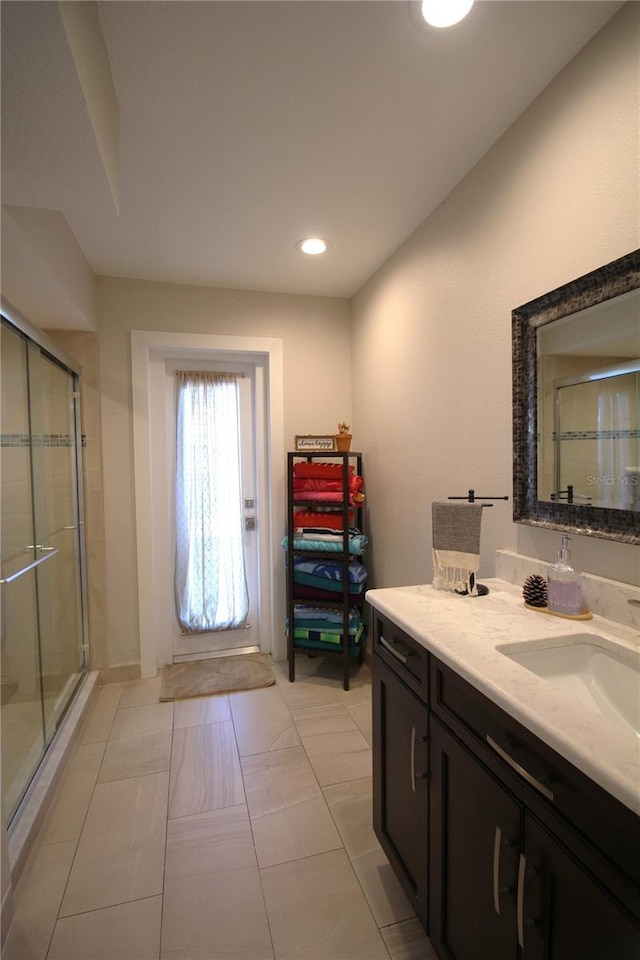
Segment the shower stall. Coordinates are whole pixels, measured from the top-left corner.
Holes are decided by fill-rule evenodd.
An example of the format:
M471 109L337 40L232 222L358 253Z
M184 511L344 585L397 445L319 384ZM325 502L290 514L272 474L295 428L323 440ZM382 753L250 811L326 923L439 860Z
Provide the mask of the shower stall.
M27 796L31 784L87 670L86 592L82 500L82 449L80 429L78 369L70 359L39 330L3 308L0 345L1 385L0 428L0 561L2 808L6 830Z

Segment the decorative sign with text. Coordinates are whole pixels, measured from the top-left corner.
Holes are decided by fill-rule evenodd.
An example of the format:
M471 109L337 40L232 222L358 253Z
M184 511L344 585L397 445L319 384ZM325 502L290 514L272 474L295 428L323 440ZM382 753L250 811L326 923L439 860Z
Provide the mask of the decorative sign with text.
M313 452L317 451L330 452L335 451L335 440L333 435L295 435L295 450L298 452Z

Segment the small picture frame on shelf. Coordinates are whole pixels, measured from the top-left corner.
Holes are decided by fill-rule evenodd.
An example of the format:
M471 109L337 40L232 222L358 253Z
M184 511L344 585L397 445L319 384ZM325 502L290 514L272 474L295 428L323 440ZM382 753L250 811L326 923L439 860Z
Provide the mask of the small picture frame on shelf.
M295 435L295 452L314 452L318 451L325 452L333 452L335 449L335 439L333 435Z

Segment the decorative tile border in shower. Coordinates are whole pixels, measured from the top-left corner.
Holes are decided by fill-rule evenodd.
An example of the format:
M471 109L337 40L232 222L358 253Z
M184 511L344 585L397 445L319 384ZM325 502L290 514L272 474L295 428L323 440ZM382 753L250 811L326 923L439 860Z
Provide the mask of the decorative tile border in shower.
M625 439L640 439L640 429L621 429L619 430L596 430L574 431L562 431L560 434L560 441L579 440ZM557 435L554 431L553 436L554 442L557 438Z
M46 447L51 448L74 447L74 437L69 434L44 434L40 435L20 434L0 434L0 447ZM81 445L86 448L86 435L81 435Z

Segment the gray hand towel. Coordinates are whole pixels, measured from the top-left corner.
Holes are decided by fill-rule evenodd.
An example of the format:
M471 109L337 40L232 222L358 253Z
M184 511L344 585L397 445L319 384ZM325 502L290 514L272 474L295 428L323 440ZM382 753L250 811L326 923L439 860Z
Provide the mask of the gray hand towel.
M433 536L433 555L434 573L433 586L437 589L446 589L473 595L478 595L476 579L480 561L480 541L482 505L475 503L448 501L433 501L432 506Z

